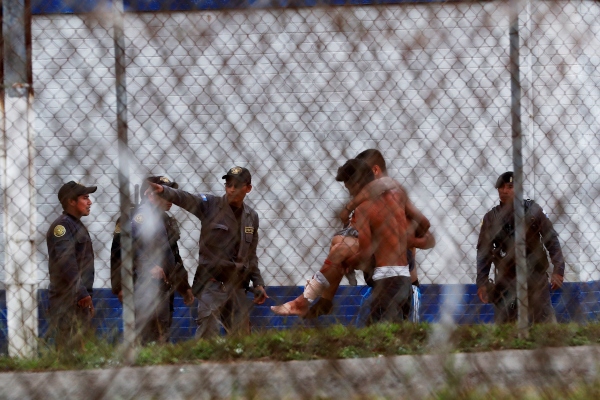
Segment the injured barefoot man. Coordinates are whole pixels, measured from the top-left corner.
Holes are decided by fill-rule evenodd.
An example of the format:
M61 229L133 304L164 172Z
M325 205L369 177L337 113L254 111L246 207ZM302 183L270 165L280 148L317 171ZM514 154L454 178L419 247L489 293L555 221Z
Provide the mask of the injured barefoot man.
M302 295L290 302L270 308L278 315L306 317L309 312L315 316L328 313L331 308L331 301L345 272L354 268L368 271L374 267L373 280L373 301L368 324L382 320L395 321L403 320L406 314L401 311L410 303L412 294L410 274L408 270L407 250L409 245L421 248L431 248L436 243L428 231L430 222L412 205L402 187L390 178L384 177L374 180L378 171L362 160L350 160L339 169L335 180L343 182L354 199L352 203L357 206L353 218L353 224L358 233L358 239L349 235L335 235L329 254L322 267L308 282ZM313 311L310 307L313 302L321 296L321 310Z

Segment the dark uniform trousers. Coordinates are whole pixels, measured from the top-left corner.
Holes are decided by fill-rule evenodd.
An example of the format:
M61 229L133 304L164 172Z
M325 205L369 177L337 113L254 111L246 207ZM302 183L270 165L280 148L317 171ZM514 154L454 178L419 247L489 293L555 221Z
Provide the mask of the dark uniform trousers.
M144 276L137 279L134 285L134 299L136 318L136 328L142 343L157 342L167 342L170 336L171 319L170 300L171 292L163 288L164 282Z
M549 288L548 277L546 273L538 272L533 272L529 277L527 281L528 289L528 302L529 312L528 314L530 323L552 323L556 322L556 317L552 306ZM493 301L495 316L494 321L499 324L511 322L515 322L518 317L517 286L516 281L508 282L500 282L496 284L497 298Z
M391 322L395 323L402 322L405 318L404 308L409 307L412 301L412 286L410 277L402 276L395 276L374 281L370 313L367 322L367 326L379 322Z
M49 320L50 324L50 333L54 336L55 342L58 349L64 349L68 348L77 349L82 349L84 343L88 337L94 333L91 322L92 318L90 309L85 308L81 308L73 301L72 296L59 296L50 298Z
M213 280L207 283L199 296L196 338L208 338L220 335L220 329L222 326L227 334L246 334L250 333L250 322L249 315L254 302L246 295L246 290L237 285L225 284Z

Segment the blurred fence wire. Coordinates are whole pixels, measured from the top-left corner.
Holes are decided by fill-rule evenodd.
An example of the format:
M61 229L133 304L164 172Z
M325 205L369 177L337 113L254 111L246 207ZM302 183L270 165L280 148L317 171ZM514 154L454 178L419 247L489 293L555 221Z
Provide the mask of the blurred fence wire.
M236 164L250 169L253 187L246 200L260 217L258 263L273 304L291 296L292 290L318 271L328 254L331 238L342 226L337 216L351 198L342 183L334 181L338 166L367 148L379 148L387 162L389 175L404 185L412 202L429 218L437 243L435 248L415 253L419 282L438 294L431 310L423 309L422 320L460 322L466 314L483 310L474 293L477 241L483 216L499 202L495 182L499 174L513 169L509 34L509 1L403 2L384 4L233 2L126 2L120 38L111 2L39 1L26 8L24 2L4 1L2 218L0 272L8 301L4 333L12 342L11 355L31 355L37 338L48 330L36 311L47 307L48 261L45 233L62 211L56 194L63 183L72 180L96 187L90 216L81 219L92 239L95 261L94 299L105 299L95 318L103 335L122 328L120 305L110 291L110 250L117 218L121 215L120 178L130 191L148 175L165 175L191 193L225 194L221 177ZM594 319L598 312L595 281L600 281L599 161L600 95L600 3L591 0L543 1L525 1L519 16L523 176L523 195L541 205L558 233L566 263L565 280L578 291L563 312L567 320ZM175 206L170 212L182 230L178 247L191 284L197 266L200 223L194 216ZM119 149L117 84L123 82L125 92L127 149ZM265 308L254 320L261 327L285 325ZM124 81L116 73L115 40L124 45ZM182 310L175 319L194 325L191 312ZM22 22L23 38L9 33L16 20ZM18 321L20 340L11 334L11 320ZM356 296L362 298L363 277L359 275ZM125 158L129 176L118 174ZM194 336L191 326L179 339ZM23 49L22 54L9 54L13 48Z

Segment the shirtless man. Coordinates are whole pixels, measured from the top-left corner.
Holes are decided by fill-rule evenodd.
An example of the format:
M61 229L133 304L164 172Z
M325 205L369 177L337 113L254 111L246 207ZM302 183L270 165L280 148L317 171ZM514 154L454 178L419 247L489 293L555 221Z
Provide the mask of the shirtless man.
M331 300L344 273L344 266L350 265L364 269L368 267L371 261L370 255L366 258L356 256L360 248L359 243L355 237L351 236L338 235L334 239L330 253L321 270L314 275L312 279L308 281L303 294L296 299L280 306L271 307L274 312L279 315L291 315L306 316L309 310L310 305L317 297L327 295ZM351 194L355 196L375 177L369 165L360 160L351 160L338 170L337 181L344 181ZM406 212L419 222L420 228L427 232L430 222L409 202L403 189L394 187L394 191L386 196L386 200L394 199L398 202L394 208L401 211L404 216ZM404 258L397 261L406 263L406 215L403 228L398 231L402 233L394 240L403 242ZM390 257L384 257L381 262L388 262Z
M358 154L356 158L365 161L373 171L375 180L367 184L346 206L340 214L340 218L347 226L333 237L328 260L343 259L342 266L354 273L353 266L348 264L346 260L358 251L358 232L353 225L350 216L352 211L363 202L371 198L376 198L386 191L395 189L404 190L400 184L388 177L386 163L381 152L376 149L368 149ZM413 295L413 304L405 307L404 314L406 320L412 310L412 321L418 323L418 301L420 297L419 285L415 262L415 248L424 249L434 248L435 239L429 231L429 222L409 201L407 210L408 223L407 240L409 249L407 253L409 269L411 276ZM330 284L304 317L313 318L330 313L333 307L333 299L339 286L339 281ZM373 286L372 276L375 262L374 257L368 267L364 270L365 280L368 286Z
M410 204L404 190L394 189L384 192L380 196L363 201L355 210L355 226L359 234L358 240L359 246L358 252L346 261L350 264L362 264L369 261L373 255L375 259L375 267L373 275L374 286L371 308L367 323L370 324L381 321L399 322L404 319L403 308L411 303L412 295L411 280L408 264L407 251L408 225L406 209ZM352 173L347 169L339 172L336 180L342 180L352 195L356 196L360 191L357 185L351 181Z

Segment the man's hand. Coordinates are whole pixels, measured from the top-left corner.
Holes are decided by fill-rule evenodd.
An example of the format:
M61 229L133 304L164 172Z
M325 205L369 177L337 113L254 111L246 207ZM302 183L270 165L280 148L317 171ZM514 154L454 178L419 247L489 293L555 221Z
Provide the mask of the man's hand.
M564 277L560 275L556 274L552 274L551 279L551 290L556 290L560 288L562 288L563 284Z
M350 219L350 215L351 211L348 206L347 204L341 212L340 211L339 217L343 224L345 225L349 223Z
M146 195L146 196L152 193L156 193L159 194L163 192L164 190L163 186L162 185L150 182L147 183L149 183L149 187L148 188L145 192L144 195Z
M162 268L158 266L154 266L150 271L150 273L153 279L159 280L161 279L168 283L166 276L163 269Z
M422 237L408 236L407 243L409 248L430 249L434 247L436 243L433 235L428 231Z
M183 296L184 304L188 306L191 306L194 302L194 296L191 289L192 288L188 289L187 290Z
M489 303L488 298L487 288L484 286L483 286L479 288L478 289L477 293L480 300L485 304Z
M95 311L92 300L91 296L87 296L78 301L78 303L77 303L80 308L89 310L89 312L92 318L95 314Z
M117 295L120 302L123 303L123 292L121 289L118 293L118 295Z
M254 298L253 303L258 304L263 304L269 296L267 294L263 286L258 286L254 288Z

